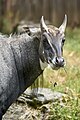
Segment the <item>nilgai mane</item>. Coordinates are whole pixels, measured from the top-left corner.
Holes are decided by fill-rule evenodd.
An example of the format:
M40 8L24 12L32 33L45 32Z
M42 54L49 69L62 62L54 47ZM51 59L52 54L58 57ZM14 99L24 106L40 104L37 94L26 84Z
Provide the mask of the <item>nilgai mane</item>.
M31 32L31 36L30 36L26 33L20 34L22 35L17 35L8 37L3 35L0 35L0 120L2 119L2 117L5 113L11 104L23 93L25 89L32 85L32 84L39 75L42 74L43 70L49 65L53 68L51 69L59 69L60 67L64 67L65 63L65 61L63 57L63 47L65 39L65 35L64 34L66 26L67 21L67 17L66 14L64 20L62 24L59 28L52 26L48 26L45 24L43 16L42 17L40 23L40 28L36 30L37 29L33 30L33 28L29 28L30 32Z

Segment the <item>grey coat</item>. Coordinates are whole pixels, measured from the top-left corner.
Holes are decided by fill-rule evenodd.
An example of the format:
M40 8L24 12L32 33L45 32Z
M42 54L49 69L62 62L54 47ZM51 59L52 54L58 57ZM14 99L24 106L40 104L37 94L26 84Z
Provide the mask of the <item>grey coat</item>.
M0 118L5 113L8 108L17 98L19 96L23 93L25 89L32 85L32 84L35 80L42 72L41 67L40 69L39 59L39 55L38 51L39 47L39 42L37 38L32 38L27 35L28 34L24 34L17 37L12 38L14 37L9 38L5 37L4 38L0 38Z

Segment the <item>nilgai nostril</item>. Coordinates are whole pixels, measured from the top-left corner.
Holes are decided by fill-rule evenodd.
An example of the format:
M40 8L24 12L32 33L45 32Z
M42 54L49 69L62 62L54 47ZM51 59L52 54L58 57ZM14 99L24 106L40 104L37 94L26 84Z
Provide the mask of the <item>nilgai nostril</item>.
M64 58L58 57L56 57L56 63L60 65L64 65Z

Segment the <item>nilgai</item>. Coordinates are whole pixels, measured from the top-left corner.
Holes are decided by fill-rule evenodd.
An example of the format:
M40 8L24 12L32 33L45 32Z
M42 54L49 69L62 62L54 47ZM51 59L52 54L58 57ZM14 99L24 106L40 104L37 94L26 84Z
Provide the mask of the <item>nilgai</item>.
M0 120L2 119L2 117L5 113L9 107L24 91L27 88L32 85L32 84L39 75L42 74L43 70L49 65L53 68L51 69L58 69L65 66L65 61L63 57L63 47L65 40L65 36L64 34L67 22L67 18L66 14L64 20L62 24L59 28L49 25L47 25L45 24L43 16L42 17L40 23L40 28L38 29L34 28L30 28L31 36L30 36L26 33L25 33L18 35L13 35L8 37L4 35L0 35Z

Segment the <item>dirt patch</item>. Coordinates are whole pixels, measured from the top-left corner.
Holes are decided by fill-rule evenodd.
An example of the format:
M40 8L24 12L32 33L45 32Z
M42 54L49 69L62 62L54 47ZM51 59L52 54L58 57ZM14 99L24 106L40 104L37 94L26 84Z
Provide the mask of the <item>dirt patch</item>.
M55 92L50 89L46 88L38 88L37 95L35 92L35 96L33 93L32 95L32 91L34 91L37 89L35 88L32 90L28 89L18 98L16 102L12 104L6 113L3 117L3 120L48 120L48 117L51 115L49 115L52 104L56 102L57 101L61 101L65 95L65 94L59 92Z
M43 105L40 107L36 109L35 109L31 107L26 104L23 104L15 102L16 103L12 104L6 113L3 117L3 120L48 120L49 116L50 118L49 112L50 114L50 104L47 104Z

